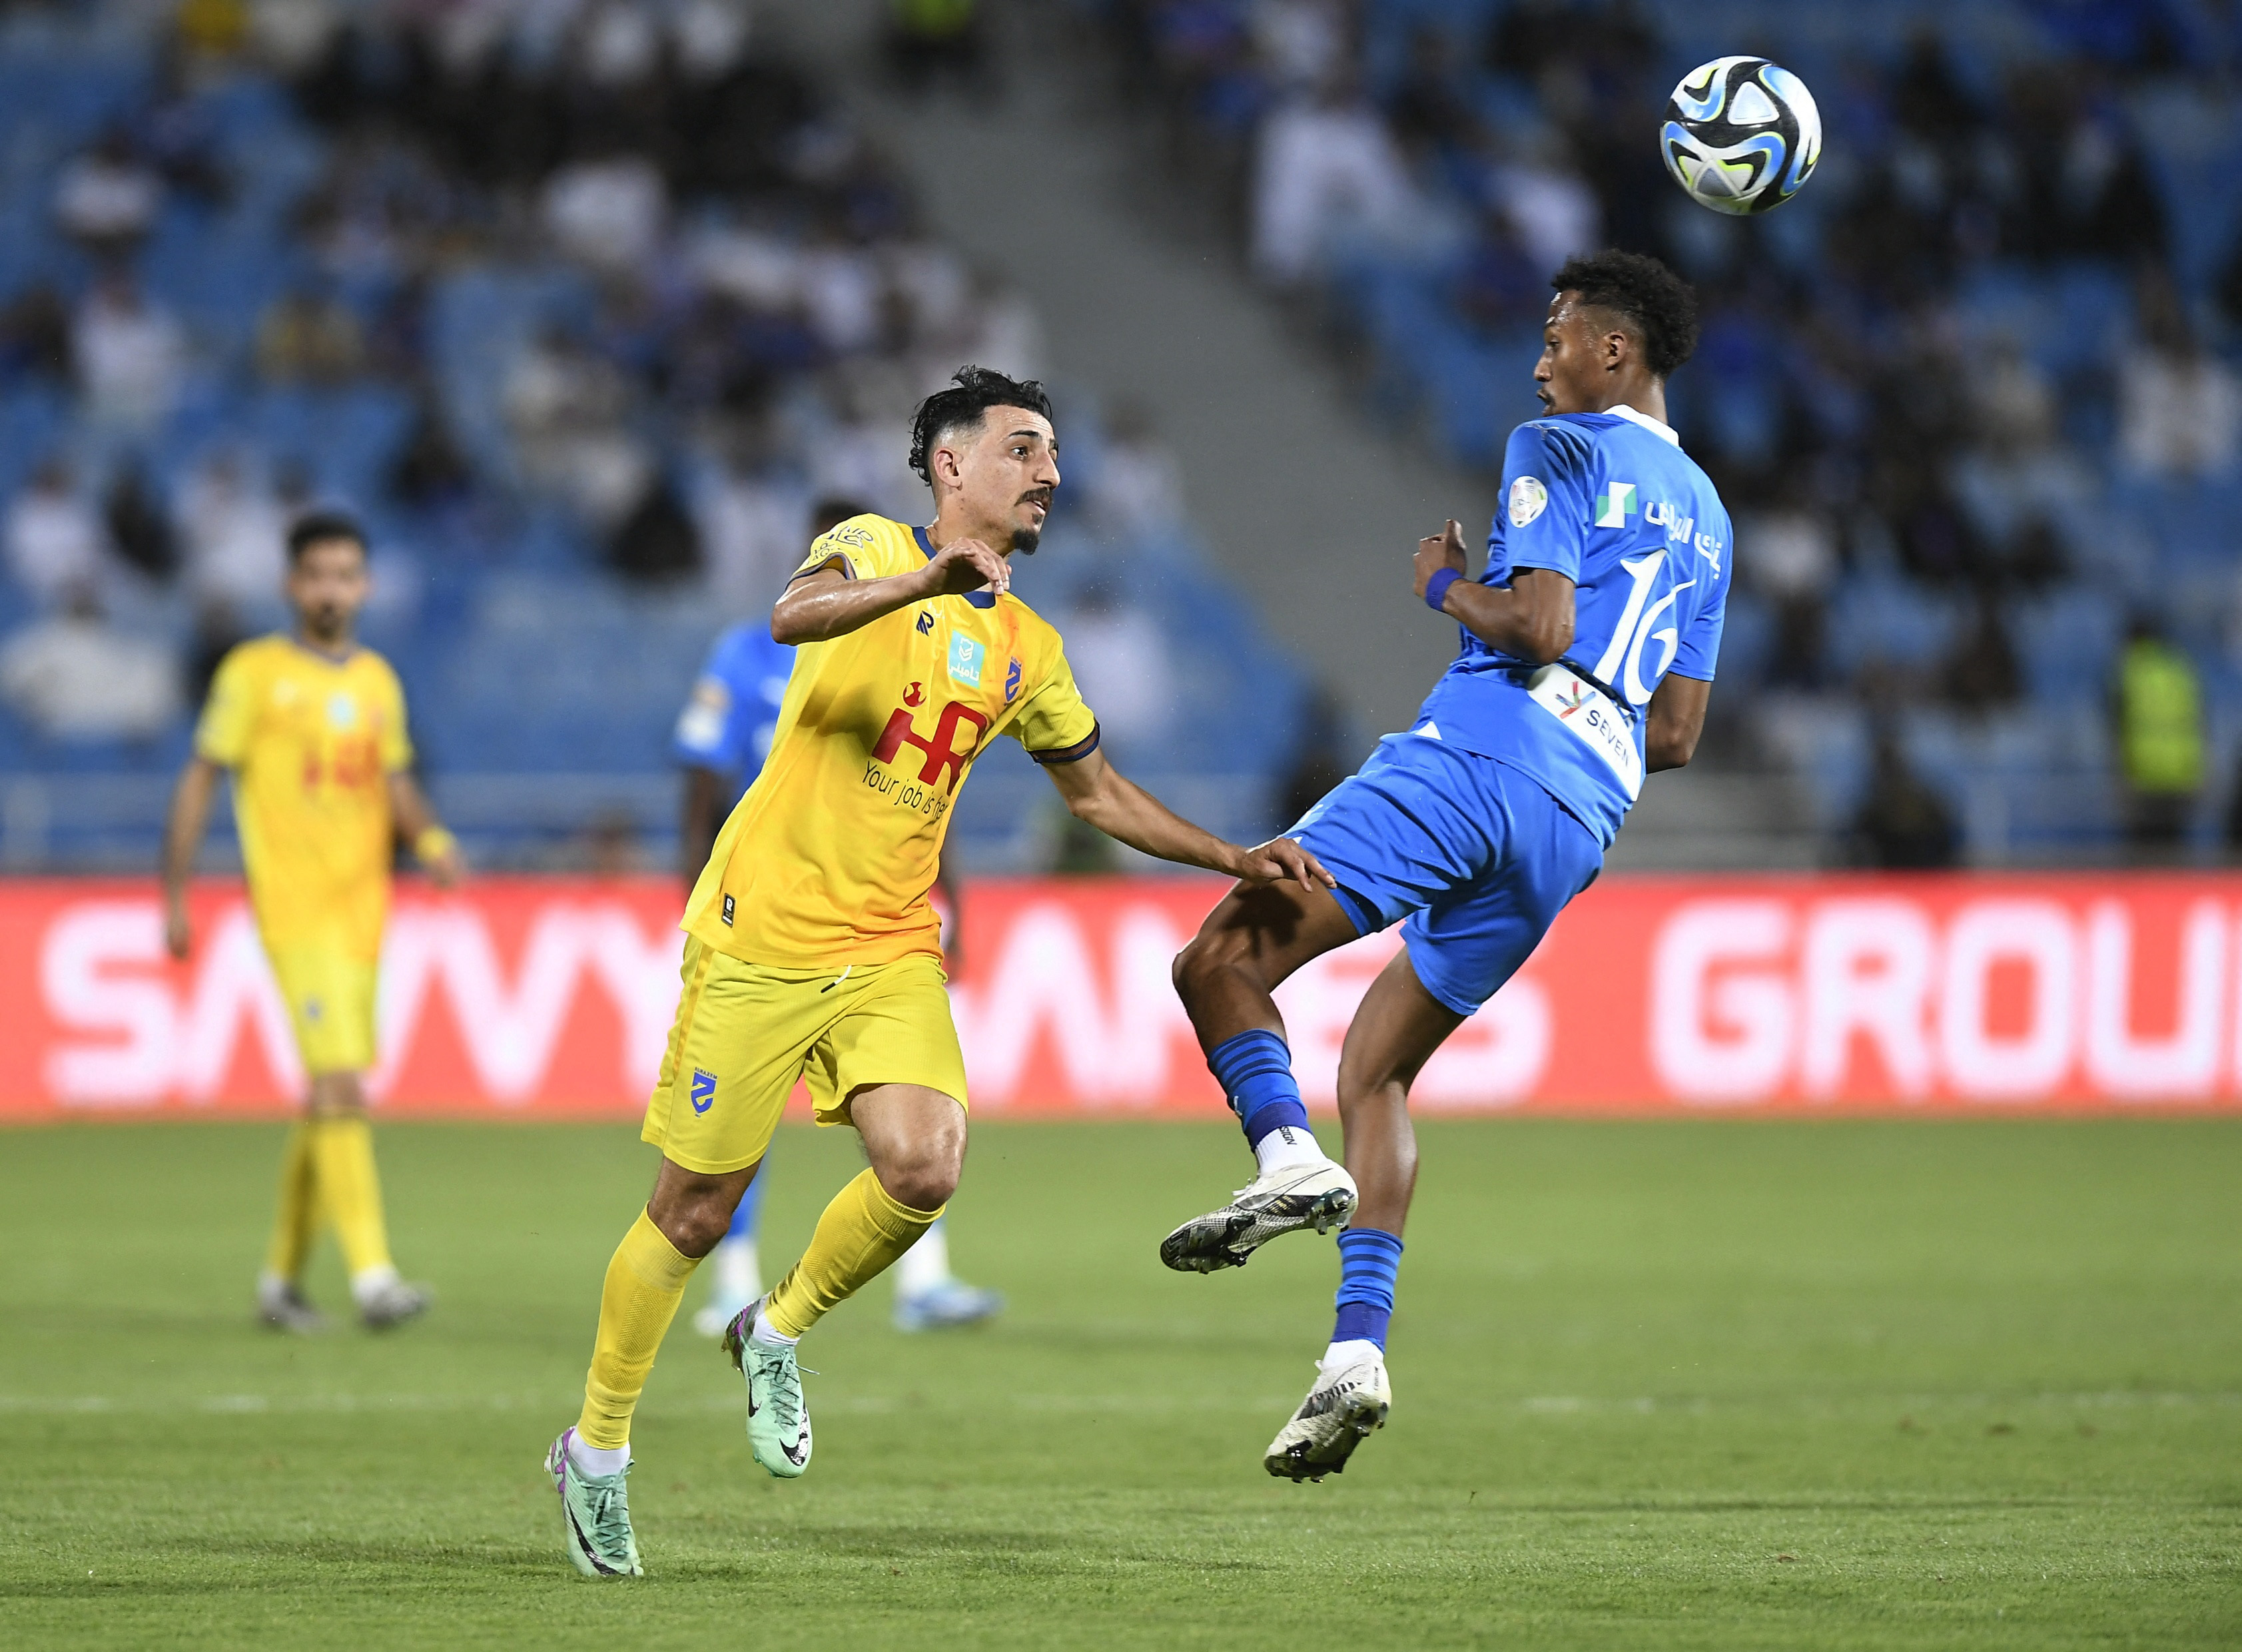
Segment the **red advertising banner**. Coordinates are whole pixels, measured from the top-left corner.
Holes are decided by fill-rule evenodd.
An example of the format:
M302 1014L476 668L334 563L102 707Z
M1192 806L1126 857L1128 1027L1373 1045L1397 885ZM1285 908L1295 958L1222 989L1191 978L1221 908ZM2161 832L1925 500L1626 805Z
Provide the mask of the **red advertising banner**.
M1527 967L1425 1067L1413 1095L1422 1112L2079 1109L2151 1104L2242 1108L2242 876L2105 875L1912 877L1606 877L1569 909ZM670 881L492 878L449 897L401 886L384 952L376 1096L387 1112L632 1116L658 1064L677 992L676 888ZM164 957L157 897L149 883L0 882L0 1116L24 1119L122 1111L275 1111L299 1094L302 1074L240 888L213 882L197 890L198 948L184 965ZM968 889L956 1009L978 1111L1021 1115L1218 1112L1221 1105L1168 981L1169 962L1224 888L1216 879L984 880ZM1313 1105L1333 1100L1339 1044L1359 996L1399 944L1398 931L1368 938L1307 967L1279 991L1303 1089Z

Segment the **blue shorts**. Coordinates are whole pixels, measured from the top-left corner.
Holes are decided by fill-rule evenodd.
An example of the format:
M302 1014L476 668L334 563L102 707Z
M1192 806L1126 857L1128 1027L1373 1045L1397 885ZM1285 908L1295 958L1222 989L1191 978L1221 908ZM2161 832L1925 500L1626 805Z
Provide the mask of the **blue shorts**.
M1602 870L1602 848L1595 835L1520 769L1417 735L1391 735L1358 772L1328 794L1289 834L1312 850L1339 883L1338 896L1361 934L1380 930L1406 917L1404 937L1414 973L1431 995L1460 1015L1471 1016L1525 963L1558 913Z

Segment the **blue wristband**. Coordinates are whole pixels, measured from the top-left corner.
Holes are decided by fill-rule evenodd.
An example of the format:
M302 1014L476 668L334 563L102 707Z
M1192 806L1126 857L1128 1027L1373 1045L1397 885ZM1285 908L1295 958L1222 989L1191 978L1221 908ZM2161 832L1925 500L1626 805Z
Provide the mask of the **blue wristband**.
M1428 607L1436 612L1443 612L1443 604L1447 589L1463 576L1460 571L1453 568L1442 568L1431 576L1426 586L1424 599Z

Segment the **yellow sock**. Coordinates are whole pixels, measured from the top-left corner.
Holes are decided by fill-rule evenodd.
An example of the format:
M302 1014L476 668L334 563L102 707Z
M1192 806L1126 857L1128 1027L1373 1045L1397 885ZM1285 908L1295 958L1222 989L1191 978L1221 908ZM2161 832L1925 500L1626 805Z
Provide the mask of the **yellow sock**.
M643 1210L613 1254L605 1279L595 1345L576 1433L589 1446L609 1450L628 1445L632 1416L661 1343L699 1262L679 1252Z
M320 1204L335 1226L347 1267L354 1281L371 1270L392 1270L379 1181L374 1162L370 1125L362 1114L349 1112L319 1117L311 1121L312 1148Z
M869 1168L842 1190L826 1207L802 1257L769 1294L763 1315L774 1329L789 1337L799 1337L821 1317L896 1261L943 1212L911 1210L889 1196Z
M319 1215L317 1182L312 1149L312 1126L309 1120L299 1120L291 1130L284 1151L274 1224L266 1266L268 1274L292 1282L299 1277L317 1232Z

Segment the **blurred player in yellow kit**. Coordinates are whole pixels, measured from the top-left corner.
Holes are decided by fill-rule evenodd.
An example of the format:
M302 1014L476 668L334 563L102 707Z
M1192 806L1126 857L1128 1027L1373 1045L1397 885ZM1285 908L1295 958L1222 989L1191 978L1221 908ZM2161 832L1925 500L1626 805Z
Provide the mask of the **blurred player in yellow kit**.
M299 1278L322 1221L335 1225L359 1316L370 1329L393 1326L426 1310L427 1289L403 1282L391 1259L360 1077L375 1061L375 985L395 839L402 836L441 886L460 872L458 850L408 771L412 755L401 688L387 662L354 641L355 622L370 589L363 533L349 517L320 512L298 520L289 533L285 591L297 628L239 644L220 663L171 802L164 852L167 946L184 959L192 943L186 891L220 769L232 771L237 823L252 907L310 1080L305 1115L291 1133L284 1158L275 1228L258 1294L260 1318L273 1328L312 1332L325 1323L300 1290Z
M723 1236L797 1079L806 1078L819 1123L855 1127L870 1165L825 1208L804 1254L769 1293L732 1321L724 1346L745 1376L750 1452L770 1474L791 1479L806 1470L812 1444L795 1345L819 1319L904 1254L942 1212L961 1175L966 1143L966 1073L943 984L937 917L929 900L952 805L976 760L999 735L1020 741L1078 817L1147 854L1262 882L1321 879L1315 860L1286 839L1251 850L1227 843L1173 814L1109 765L1053 628L1010 593L1010 556L1035 550L1060 475L1051 404L1039 385L970 367L917 409L910 461L935 496L930 527L859 515L820 537L772 614L772 636L797 650L765 766L727 821L688 902L680 1008L641 1133L663 1153L652 1195L610 1259L581 1414L547 1453L572 1561L588 1576L634 1575L641 1570L625 1496L632 1417L663 1336L698 1263Z

